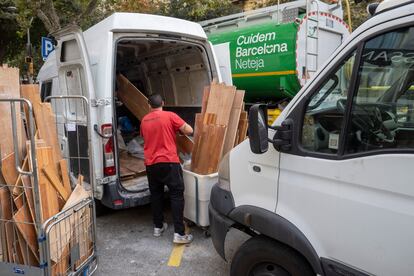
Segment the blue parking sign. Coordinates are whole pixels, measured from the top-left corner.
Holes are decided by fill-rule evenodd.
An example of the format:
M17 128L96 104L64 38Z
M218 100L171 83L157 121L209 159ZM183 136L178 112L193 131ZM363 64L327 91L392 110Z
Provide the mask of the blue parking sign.
M41 52L43 60L47 60L46 59L50 53L54 51L54 47L53 40L49 38L45 37L42 37L41 40Z

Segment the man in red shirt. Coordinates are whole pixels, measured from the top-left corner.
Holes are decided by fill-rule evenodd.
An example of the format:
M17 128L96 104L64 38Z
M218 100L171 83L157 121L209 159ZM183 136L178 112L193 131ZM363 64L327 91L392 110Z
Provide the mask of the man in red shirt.
M186 122L173 112L163 111L163 98L158 94L153 94L147 99L152 110L141 120L141 135L144 140L144 150L145 162L150 191L154 226L154 236L160 236L168 226L164 221L163 212L164 186L167 185L169 191L174 227L174 243L189 243L193 240L193 236L189 234L185 234L185 229L183 220L184 200L184 191L183 174L179 159L177 152L176 139L177 132L188 135L193 133L193 129Z

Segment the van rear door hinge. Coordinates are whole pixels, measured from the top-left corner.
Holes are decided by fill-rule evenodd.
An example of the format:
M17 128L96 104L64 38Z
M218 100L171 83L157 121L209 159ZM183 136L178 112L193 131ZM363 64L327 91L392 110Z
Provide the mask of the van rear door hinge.
M93 107L106 106L111 104L111 99L109 98L105 98L101 99L91 99L91 106Z

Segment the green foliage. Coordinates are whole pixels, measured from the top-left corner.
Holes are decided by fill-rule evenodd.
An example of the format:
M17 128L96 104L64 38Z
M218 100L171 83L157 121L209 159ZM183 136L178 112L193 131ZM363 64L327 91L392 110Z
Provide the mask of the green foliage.
M171 0L169 1L161 1L159 4L159 9L157 13L198 22L201 21L210 19L235 13L240 12L240 8L236 6L229 0Z
M1 32L0 39L0 65L5 61L6 57L14 55L16 52L16 48L9 42L15 38L19 29L17 25L17 13L14 9L14 4L12 0L0 0L0 34Z

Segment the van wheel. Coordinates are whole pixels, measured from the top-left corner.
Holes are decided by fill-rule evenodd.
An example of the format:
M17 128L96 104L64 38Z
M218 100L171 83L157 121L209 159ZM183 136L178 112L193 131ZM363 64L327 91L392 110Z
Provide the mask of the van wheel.
M104 205L103 205L101 201L96 199L94 199L95 201L95 208L96 216L98 217L106 215L110 210L111 209Z
M316 275L306 260L294 250L287 246L278 242L262 236L258 236L249 239L239 248L232 260L230 276L286 276L305 276Z

